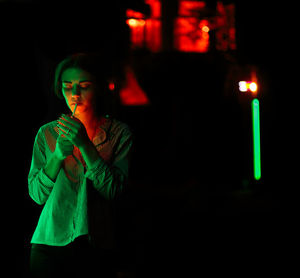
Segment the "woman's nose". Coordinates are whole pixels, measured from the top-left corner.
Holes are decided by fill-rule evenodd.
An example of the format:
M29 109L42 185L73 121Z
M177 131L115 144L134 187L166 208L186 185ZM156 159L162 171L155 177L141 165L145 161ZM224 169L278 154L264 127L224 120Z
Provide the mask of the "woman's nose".
M73 96L79 96L81 92L80 90L80 86L76 84L73 86L72 95Z

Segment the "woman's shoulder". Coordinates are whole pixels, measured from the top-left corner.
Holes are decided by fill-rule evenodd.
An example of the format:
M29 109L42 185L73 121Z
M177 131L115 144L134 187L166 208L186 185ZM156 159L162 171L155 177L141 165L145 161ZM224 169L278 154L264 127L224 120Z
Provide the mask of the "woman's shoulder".
M52 130L53 131L55 130L57 126L57 122L56 121L53 121L46 123L41 126L39 130L40 132L44 132Z
M132 135L132 132L129 126L125 123L117 119L111 119L111 126L110 130L112 133L118 135L116 134L130 136Z
M59 132L58 133L57 123L56 121L53 121L46 123L42 125L38 131L38 136L41 135L44 137L48 137L50 136L56 138Z
M57 126L56 121L52 121L42 125L39 129L36 136L35 141L40 147L46 145L47 143L49 147L53 147L55 144L58 134Z

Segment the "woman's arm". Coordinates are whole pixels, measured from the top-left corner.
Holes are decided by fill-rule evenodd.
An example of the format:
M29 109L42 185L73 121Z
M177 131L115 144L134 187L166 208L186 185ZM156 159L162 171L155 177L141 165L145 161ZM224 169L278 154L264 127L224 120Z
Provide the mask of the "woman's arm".
M65 115L63 115L58 123L61 131L71 143L78 147L87 166L87 170L85 176L92 181L95 188L105 199L113 199L120 195L123 190L127 180L128 176L129 160L129 156L132 144L132 134L125 125L123 129L118 136L117 145L114 147L115 151L112 163L108 165L102 158L93 144L88 137L87 133L83 124L77 119L71 118Z
M63 160L61 160L53 153L46 165L45 164L44 170L45 174L54 182L55 182L61 167Z
M44 135L42 129L40 129L35 139L33 148L33 152L30 169L28 177L28 188L30 197L37 203L41 205L46 202L52 190L54 183L48 176L44 171L44 168L47 163L45 152L45 140Z
M79 149L86 164L88 169L92 169L99 159L100 157L98 152L96 148L93 143L89 140L86 143L79 147Z
M39 204L44 204L47 200L51 192L57 177L62 165L63 160L69 155L73 153L73 145L65 138L60 135L57 139L55 149L51 156L47 160L45 153L45 140L43 131L40 129L37 135L34 143L32 160L31 162L31 166L28 178L29 194L34 201Z
M121 195L125 188L128 180L128 175L130 155L132 146L132 136L128 131L127 135L124 134L119 142L111 164L106 163L99 154L97 159L93 164L91 168L88 167L88 171L86 172L85 176L92 181L94 188L106 199L110 200L118 198Z
M72 154L74 146L70 142L70 141L60 135L57 139L55 149L50 158L47 162L44 168L44 171L47 176L54 182L55 182L61 167L63 161L67 156Z

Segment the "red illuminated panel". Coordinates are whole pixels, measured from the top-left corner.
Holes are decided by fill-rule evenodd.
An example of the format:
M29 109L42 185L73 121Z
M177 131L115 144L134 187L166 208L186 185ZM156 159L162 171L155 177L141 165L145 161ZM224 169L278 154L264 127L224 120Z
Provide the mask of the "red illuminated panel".
M210 37L209 32L213 29L215 36L215 43L212 47L218 50L222 51L235 50L236 48L235 10L235 4L230 4L224 5L221 1L217 1L216 12L206 7L205 1L195 1L178 0L178 16L175 20L174 31L174 48L180 51L191 52L200 52L204 53L209 51L210 47Z
M179 0L178 14L179 16L188 17L197 17L203 8L205 8L206 4L204 1L189 1L181 0L180 2Z
M144 19L143 19L129 18L131 19L127 19L126 23L129 25L131 33L130 36L131 43L133 48L141 48L144 46L145 40L145 29L144 27L146 23Z
M151 18L161 18L161 1L159 0L145 0L145 3L149 5L150 6L151 14Z
M120 90L120 96L121 104L125 106L139 106L147 105L151 104L146 94L140 86L133 71L129 68L127 68L126 73L126 83L124 87Z
M140 12L132 10L133 9L127 9L126 12L126 17L128 18L132 18L141 19L145 18L144 14Z
M151 13L150 12L150 17L146 22L146 37L145 37L147 48L153 52L157 52L161 50L162 44L161 23L161 0L145 0L145 3L149 5Z
M155 19L149 19L147 20L146 21L146 38L145 36L146 44L147 48L153 52L157 52L161 50L162 43L161 28L161 20Z
M199 52L204 53L208 51L210 42L209 41L209 25L207 20L199 20L198 18L188 17L178 17L175 22L174 35L174 45L177 50L187 52Z
M208 20L199 18L202 12L203 14L206 5L204 1L186 1L183 0L179 1L178 14L179 16L175 19L174 30L174 46L176 50L187 52L197 52L204 53L209 50L209 31L210 29Z
M157 52L161 50L162 41L161 40L161 0L145 0L145 3L150 6L150 17L146 18L144 14L128 9L127 9L126 13L127 19L126 23L130 26L131 45L133 49L146 47L153 52Z

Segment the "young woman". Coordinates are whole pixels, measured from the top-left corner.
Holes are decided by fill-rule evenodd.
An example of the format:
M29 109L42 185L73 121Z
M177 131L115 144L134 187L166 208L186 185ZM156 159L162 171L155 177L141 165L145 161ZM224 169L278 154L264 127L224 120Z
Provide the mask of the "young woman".
M111 264L108 250L112 250L114 246L112 207L112 201L120 196L125 189L128 176L129 158L132 145L132 135L127 125L105 115L104 108L105 96L108 92L109 78L105 68L93 55L83 54L77 54L67 58L57 65L55 76L55 92L58 97L63 98L70 110L70 114L64 114L57 120L44 125L39 129L34 143L32 161L28 179L29 193L32 199L43 207L39 220L31 241L32 245L31 254L31 272L34 277L58 277L67 275L78 276L84 274L87 278L89 273L99 273L99 277L103 277Z

